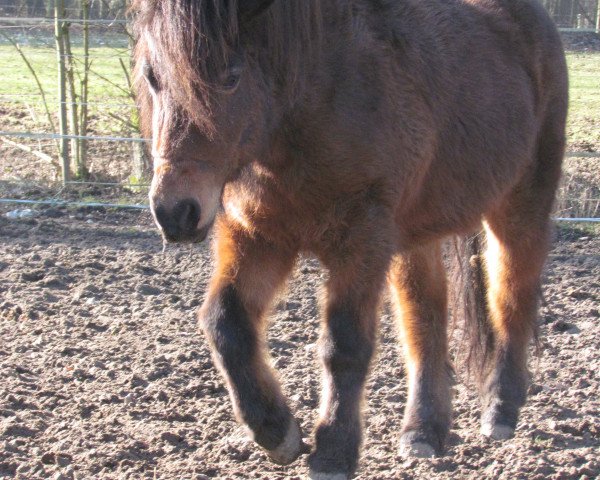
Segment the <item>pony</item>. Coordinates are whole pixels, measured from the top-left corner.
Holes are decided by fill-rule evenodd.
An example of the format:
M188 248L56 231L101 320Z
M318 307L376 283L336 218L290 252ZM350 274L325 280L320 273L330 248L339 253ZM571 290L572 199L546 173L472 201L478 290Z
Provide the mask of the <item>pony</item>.
M213 228L215 268L198 320L229 391L235 415L274 462L288 464L307 452L310 478L324 480L349 479L357 469L362 439L361 401L376 341L382 290L389 288L395 309L407 367L408 397L398 443L403 455L425 457L441 454L451 423L451 373L447 340L448 306L446 276L440 247L446 237L476 232L482 225L486 233L484 309L490 332L478 382L482 406L481 433L496 440L512 437L528 386L528 344L535 334L541 274L549 246L550 217L564 153L568 79L560 36L545 10L537 0L134 0L135 76L142 133L150 139L154 173L150 193L151 210L166 242L202 242ZM319 349L323 375L319 416L310 453L268 358L265 339L269 310L301 253L314 254L328 272Z

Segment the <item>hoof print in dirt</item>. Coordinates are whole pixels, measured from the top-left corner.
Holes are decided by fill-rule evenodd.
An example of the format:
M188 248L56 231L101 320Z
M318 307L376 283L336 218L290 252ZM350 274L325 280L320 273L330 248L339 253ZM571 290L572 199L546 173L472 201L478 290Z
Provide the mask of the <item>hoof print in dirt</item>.
M149 296L153 296L160 295L162 292L160 288L144 283L137 286L136 290L137 292L143 295Z
M166 431L161 434L160 439L174 446L178 446L182 444L184 441L184 437L178 434L173 432Z

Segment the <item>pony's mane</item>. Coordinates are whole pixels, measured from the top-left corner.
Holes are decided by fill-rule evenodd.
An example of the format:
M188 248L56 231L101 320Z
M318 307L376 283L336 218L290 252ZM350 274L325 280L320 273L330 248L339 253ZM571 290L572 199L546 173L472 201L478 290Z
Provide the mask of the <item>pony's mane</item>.
M139 42L134 54L136 69L135 77L138 91L145 88L140 80L142 59L154 56L155 62L160 64L158 75L161 85L169 89L176 102L192 116L192 120L207 131L212 131L210 94L224 68L228 65L231 54L239 49L251 48L264 69L269 69L278 87L291 87L297 84L307 59L313 58L319 52L323 16L320 7L320 0L277 0L262 14L255 19L245 20L238 18L238 6L245 0L134 0L132 4L135 38L147 37L145 42Z

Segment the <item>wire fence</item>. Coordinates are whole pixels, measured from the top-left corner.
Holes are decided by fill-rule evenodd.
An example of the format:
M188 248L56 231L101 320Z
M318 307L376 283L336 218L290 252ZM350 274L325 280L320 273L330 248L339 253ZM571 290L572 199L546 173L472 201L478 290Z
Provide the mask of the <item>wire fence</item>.
M58 174L64 186L132 187L144 189L148 187L139 167L132 174L132 163L144 163L144 146L149 140L140 137L136 124L136 110L130 88L129 66L131 38L127 30L127 20L123 18L79 18L82 9L65 6L61 14L53 18L38 15L20 16L14 4L0 4L0 72L11 63L10 68L22 67L20 77L0 85L0 159L19 150L40 160L56 161L58 144L71 151L84 145L91 162L86 167L90 178L72 178L68 171ZM570 1L555 0L544 2L562 31L583 34L600 33L600 1ZM585 185L585 193L573 198L563 193L564 204L557 217L558 221L574 221L597 222L596 214L600 208L600 190L597 185ZM88 97L84 98L73 95L70 99L56 91L57 59L63 59L78 76L82 65L91 65L87 74L95 78ZM600 117L600 92L597 73L593 68L577 74L577 85L571 93L571 103L592 104L592 116ZM65 116L73 109L84 109L93 117L90 129L85 134L57 130L61 110ZM570 159L600 159L599 141L573 145L565 155ZM7 165L12 181L19 183L19 172L26 179L39 179L51 176L41 168L29 172L26 159L17 166ZM70 33L75 42L70 51L58 52L54 30L58 26L72 26ZM1 198L0 203L47 204L73 205L72 201ZM123 203L101 202L74 202L78 204L123 207ZM90 29L89 50L84 51L81 43L86 29ZM110 172L103 171L102 162L111 165ZM592 126L591 134L598 137L599 131ZM131 208L146 208L137 204ZM586 206L577 209L576 203Z
M103 25L127 25L127 20L123 19L84 19L68 17L62 18L31 17L26 18L20 17L7 17L0 17L2 21L10 24L12 23L22 25L35 25L37 26L46 24L53 25L55 21L76 24Z
M39 139L59 139L82 140L90 140L116 142L127 142L146 143L150 139L123 137L106 136L78 135L66 135L47 133L23 132L0 131L0 137L13 137Z
M0 198L0 204L28 205L33 206L42 205L54 207L73 207L96 208L109 208L114 209L118 208L138 210L148 210L151 208L146 204L111 203L95 202L83 202L56 200L31 200L4 198ZM554 217L554 222L581 223L600 223L600 218L593 217L589 218L581 217Z

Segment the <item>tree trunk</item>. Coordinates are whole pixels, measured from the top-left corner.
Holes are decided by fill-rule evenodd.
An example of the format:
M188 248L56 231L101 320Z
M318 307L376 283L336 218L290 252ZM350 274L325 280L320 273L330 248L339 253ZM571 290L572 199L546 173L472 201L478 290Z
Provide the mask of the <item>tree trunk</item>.
M62 19L65 17L64 0L55 0L55 34L58 68L58 82L59 104L59 132L61 136L60 141L60 148L62 163L62 167L63 183L66 184L70 179L68 141L66 137L68 132L66 98L66 84L65 61L64 35L65 23Z

